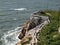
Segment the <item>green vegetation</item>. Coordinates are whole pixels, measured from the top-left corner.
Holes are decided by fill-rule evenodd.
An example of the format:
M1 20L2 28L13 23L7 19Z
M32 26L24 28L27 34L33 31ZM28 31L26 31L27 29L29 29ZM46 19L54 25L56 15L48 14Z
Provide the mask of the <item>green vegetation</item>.
M60 27L60 14L59 14L60 13L60 11L59 12L58 11L44 11L50 13L52 15L50 16L50 20L51 22L47 25L38 34L40 34L37 36L38 42L37 45L60 45L60 34L58 33L58 27ZM58 15L59 14L59 15Z

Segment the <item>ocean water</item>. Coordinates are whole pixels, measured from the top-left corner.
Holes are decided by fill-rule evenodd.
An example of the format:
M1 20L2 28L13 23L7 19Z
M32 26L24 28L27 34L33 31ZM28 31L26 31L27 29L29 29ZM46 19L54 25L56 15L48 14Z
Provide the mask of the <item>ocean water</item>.
M60 4L60 0L0 0L0 45L15 45L15 43L17 43L19 39L18 40L18 35L20 32L22 28L22 27L27 20L29 20L29 18L33 12L40 10L48 10L46 9L53 10L59 10Z

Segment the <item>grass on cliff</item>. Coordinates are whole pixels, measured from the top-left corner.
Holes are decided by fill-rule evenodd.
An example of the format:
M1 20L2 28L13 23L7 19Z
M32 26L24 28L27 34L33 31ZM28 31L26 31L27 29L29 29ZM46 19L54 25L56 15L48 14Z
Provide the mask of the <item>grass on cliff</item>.
M51 14L50 19L51 22L42 29L43 30L38 33L39 34L37 38L38 40L38 41L37 45L60 45L60 35L58 31L58 27L60 27L60 12L56 11L44 11L50 13ZM59 14L59 15L58 16L58 14Z

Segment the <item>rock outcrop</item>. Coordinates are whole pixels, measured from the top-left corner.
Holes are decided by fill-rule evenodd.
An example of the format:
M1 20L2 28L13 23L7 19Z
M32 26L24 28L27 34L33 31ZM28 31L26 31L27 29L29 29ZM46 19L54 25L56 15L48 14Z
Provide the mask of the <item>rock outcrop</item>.
M37 15L34 16L34 15L30 18L29 22L28 20L27 22L24 26L19 36L17 37L20 39L21 39L25 36L26 30L27 32L35 27L41 23L42 23L42 18Z
M33 14L32 15L30 18L29 22L28 20L27 22L23 27L22 31L21 32L18 37L21 41L20 41L15 45L37 45L37 35L38 31L40 31L44 26L50 22L49 19L49 17L47 16L42 16L46 13L42 11L39 11Z

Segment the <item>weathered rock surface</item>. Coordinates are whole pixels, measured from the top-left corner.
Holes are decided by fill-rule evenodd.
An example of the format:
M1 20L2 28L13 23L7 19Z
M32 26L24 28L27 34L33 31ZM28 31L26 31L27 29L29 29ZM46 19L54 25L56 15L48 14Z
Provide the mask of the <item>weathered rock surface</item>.
M60 33L60 26L58 29L59 35Z
M28 22L24 25L22 30L18 37L21 41L20 41L15 45L38 45L36 44L37 42L37 37L36 37L38 32L47 24L50 22L49 19L49 17L47 16L41 16L46 13L44 12L39 11L39 12L32 14L32 16L31 16L29 21L26 21Z
M17 37L20 39L22 39L25 35L26 31L28 31L32 29L41 23L42 23L42 18L37 15L30 17L30 20L28 21L27 22L24 26L19 36Z

